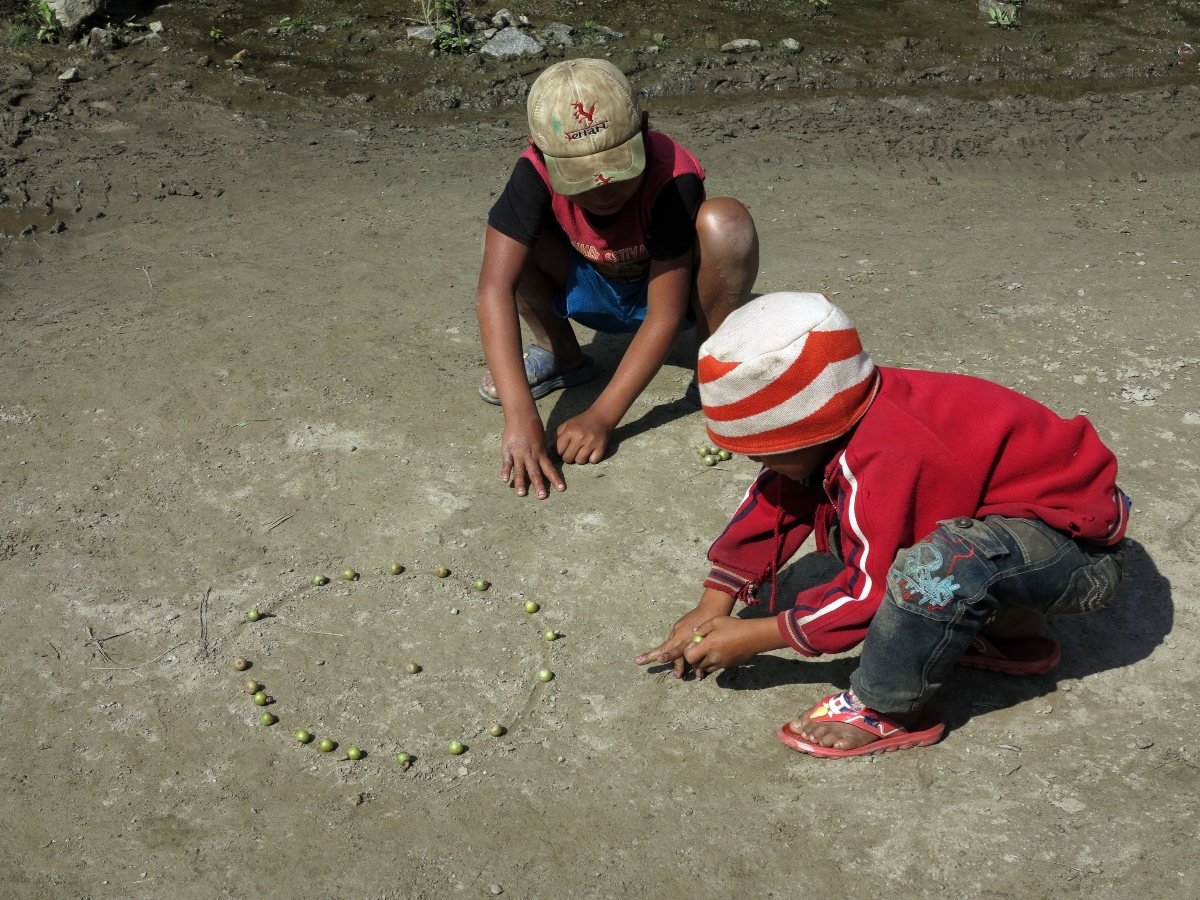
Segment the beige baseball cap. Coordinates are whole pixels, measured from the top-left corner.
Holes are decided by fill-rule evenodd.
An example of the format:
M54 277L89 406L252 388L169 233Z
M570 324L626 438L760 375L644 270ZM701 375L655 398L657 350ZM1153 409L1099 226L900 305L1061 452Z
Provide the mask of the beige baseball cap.
M620 70L603 59L574 59L557 63L542 72L530 90L527 103L528 123L534 143L543 154L553 188L564 196L579 194L607 183L635 178L643 172L645 165L641 110L629 83Z

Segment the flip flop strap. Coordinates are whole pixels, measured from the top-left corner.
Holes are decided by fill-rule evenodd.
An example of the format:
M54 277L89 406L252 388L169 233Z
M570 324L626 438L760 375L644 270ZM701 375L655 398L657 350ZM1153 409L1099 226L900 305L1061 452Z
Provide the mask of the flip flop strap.
M982 656L992 659L1003 660L1008 658L1001 652L990 642L982 636L976 635L972 640L970 650Z
M524 351L524 366L528 383L531 387L570 371L570 367L559 357L535 344L530 344Z
M810 720L822 720L848 724L882 738L888 737L894 734L908 731L903 726L884 715L868 708L859 700L852 690L847 690L839 694L832 695L826 698L807 715Z

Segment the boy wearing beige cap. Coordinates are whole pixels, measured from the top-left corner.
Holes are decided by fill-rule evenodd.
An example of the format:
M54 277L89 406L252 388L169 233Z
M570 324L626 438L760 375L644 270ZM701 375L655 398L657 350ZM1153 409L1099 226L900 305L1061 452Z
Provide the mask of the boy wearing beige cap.
M476 307L489 370L478 390L485 401L504 406L501 477L523 497L529 484L540 498L548 496L547 481L560 491L566 486L548 454L546 437L535 400L554 390L579 384L595 376L595 365L582 351L569 319L601 332L635 334L610 382L589 409L561 424L551 439L564 463L596 463L603 457L610 434L663 363L679 331L694 326L702 343L732 309L748 299L758 269L758 242L753 222L744 205L728 198L705 200L702 167L691 153L667 136L650 129L626 78L604 60L578 59L554 64L538 77L528 96L529 148L517 163L505 191L489 213ZM535 341L521 352L520 318L529 326ZM687 396L698 404L699 397L693 384Z
M820 294L778 293L761 296L732 312L701 349L697 375L711 441L764 465L727 528L708 551L712 565L699 606L678 621L666 643L636 658L636 664L673 663L678 678L690 664L698 675L745 662L755 654L789 646L804 656L846 652L862 642L861 660L848 690L829 696L778 733L795 750L823 757L844 757L932 744L944 731L940 716L926 705L956 664L1019 675L1045 673L1061 659L1057 643L1039 633L1048 616L1087 613L1111 604L1124 572L1124 535L1130 502L1115 484L1117 462L1084 416L1063 420L1045 406L1006 388L970 376L876 367L847 316ZM819 551L832 553L845 564L837 578L799 593L794 606L769 619L731 618L736 600L754 604L756 589L769 582L773 613L776 574L812 533Z

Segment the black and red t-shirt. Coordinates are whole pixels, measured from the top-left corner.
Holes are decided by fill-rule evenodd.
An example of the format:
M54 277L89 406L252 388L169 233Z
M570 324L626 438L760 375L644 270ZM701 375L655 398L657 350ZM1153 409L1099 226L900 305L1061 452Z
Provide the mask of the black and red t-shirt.
M532 246L544 227L552 221L563 231L573 247L602 274L616 281L631 282L647 278L651 260L674 260L692 247L695 240L695 217L705 197L703 181L705 173L695 156L667 135L647 130L645 135L646 163L642 184L637 193L619 212L609 216L593 216L553 189L540 152L532 146L522 154L500 198L489 212L489 225L526 246Z

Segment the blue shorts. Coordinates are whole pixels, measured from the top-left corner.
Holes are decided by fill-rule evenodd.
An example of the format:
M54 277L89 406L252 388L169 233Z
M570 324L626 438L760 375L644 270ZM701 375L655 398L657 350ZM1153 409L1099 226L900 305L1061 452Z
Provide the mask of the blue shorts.
M596 270L585 257L572 247L569 251L569 269L565 288L558 291L554 299L554 310L560 317L572 319L586 327L602 333L632 333L638 330L646 315L648 278L633 282L622 282L609 279ZM692 313L689 307L685 328L693 327Z

